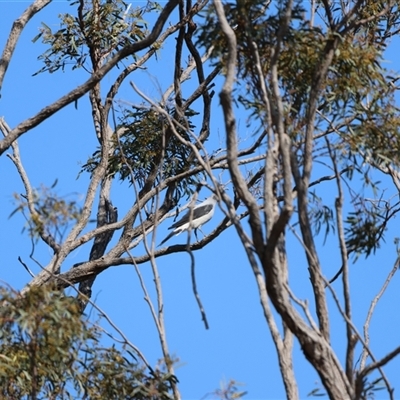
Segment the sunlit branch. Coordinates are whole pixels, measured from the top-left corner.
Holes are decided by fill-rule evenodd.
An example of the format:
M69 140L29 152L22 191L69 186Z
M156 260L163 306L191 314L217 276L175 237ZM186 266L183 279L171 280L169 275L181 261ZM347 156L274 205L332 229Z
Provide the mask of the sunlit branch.
M400 263L400 259L397 258L394 265L392 269L389 273L378 294L374 297L368 310L367 316L364 325L363 329L364 335L364 339L367 346L369 346L370 340L369 332L371 320L373 314L376 306L385 292L394 275L398 271ZM366 348L363 349L360 360L360 371L364 370L367 358L369 354Z
M9 65L16 46L21 34L25 27L32 17L40 11L49 4L53 0L36 0L31 4L30 4L20 17L14 21L10 34L8 36L7 42L3 51L0 61L0 99L1 97L1 90L4 78Z

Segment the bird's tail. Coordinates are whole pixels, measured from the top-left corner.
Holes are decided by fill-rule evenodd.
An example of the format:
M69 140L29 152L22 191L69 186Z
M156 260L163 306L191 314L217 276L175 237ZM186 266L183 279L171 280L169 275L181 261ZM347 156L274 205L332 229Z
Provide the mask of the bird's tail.
M162 245L168 240L175 235L177 234L175 233L177 232L173 231L156 247L160 247Z

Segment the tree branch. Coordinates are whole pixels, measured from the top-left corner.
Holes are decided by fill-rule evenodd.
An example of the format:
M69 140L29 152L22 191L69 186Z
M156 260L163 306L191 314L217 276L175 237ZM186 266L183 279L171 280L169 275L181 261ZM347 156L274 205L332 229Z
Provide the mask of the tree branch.
M0 60L0 99L1 97L1 91L4 78L13 54L20 36L27 23L29 22L31 18L49 4L53 0L35 0L23 13L13 24Z
M9 148L11 144L23 134L38 125L45 120L67 105L81 97L94 87L104 76L122 60L132 54L151 46L157 39L166 21L171 13L180 0L169 0L161 12L155 24L151 33L143 40L127 46L118 52L114 57L91 76L86 82L62 97L58 100L50 105L44 108L33 117L26 120L13 129L7 137L0 141L0 155Z
M264 253L264 241L258 207L257 203L247 188L246 182L239 169L237 159L238 152L237 147L236 123L232 107L232 90L235 77L235 68L237 55L236 38L234 31L229 25L226 19L222 4L219 0L214 0L214 5L221 28L226 38L228 45L228 58L226 62L226 78L222 89L220 93L221 104L224 112L224 117L227 142L227 158L230 174L235 188L238 193L240 198L249 210L250 223L254 244L259 254Z
M382 287L378 293L373 299L370 306L368 311L366 320L363 327L364 335L364 339L367 346L369 346L370 340L369 334L370 322L376 306L386 290L394 275L398 271L400 263L400 259L399 256L396 260L394 265L392 269L389 273ZM368 354L367 348L363 348L361 356L360 365L360 371L364 370Z
M338 168L335 154L331 148L329 140L325 136L325 140L335 173L338 192L338 196L335 201L336 215L336 221L338 229L338 234L342 263L342 272L343 294L345 307L344 311L348 320L352 320L351 313L350 288L349 285L348 260L348 256L343 223L343 211L344 195L341 181L341 177ZM353 374L354 352L357 341L353 334L350 324L346 323L347 344L346 357L346 374L350 383L353 384Z

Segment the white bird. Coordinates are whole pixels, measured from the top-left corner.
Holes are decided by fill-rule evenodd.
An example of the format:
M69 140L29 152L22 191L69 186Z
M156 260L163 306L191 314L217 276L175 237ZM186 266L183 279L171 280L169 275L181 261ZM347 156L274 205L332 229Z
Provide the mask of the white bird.
M211 219L214 213L216 202L217 204L217 197L214 193L213 195L187 212L183 217L168 228L174 230L158 245L160 246L163 244L173 236L181 233L181 232L189 230L189 228L194 230L196 235L196 230Z

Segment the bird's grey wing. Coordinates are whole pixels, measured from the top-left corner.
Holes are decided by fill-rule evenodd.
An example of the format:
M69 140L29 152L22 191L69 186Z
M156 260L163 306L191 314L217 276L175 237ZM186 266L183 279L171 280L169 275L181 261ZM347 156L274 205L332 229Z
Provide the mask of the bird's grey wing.
M210 212L213 208L213 204L205 204L207 205L200 206L195 208L187 213L179 220L170 226L168 229L172 229L177 228L189 222L191 214L192 212L192 221L201 217L201 216L206 214Z
M198 207L193 210L193 220L196 219L197 219L207 214L213 209L214 205L212 204L206 204L206 205Z

